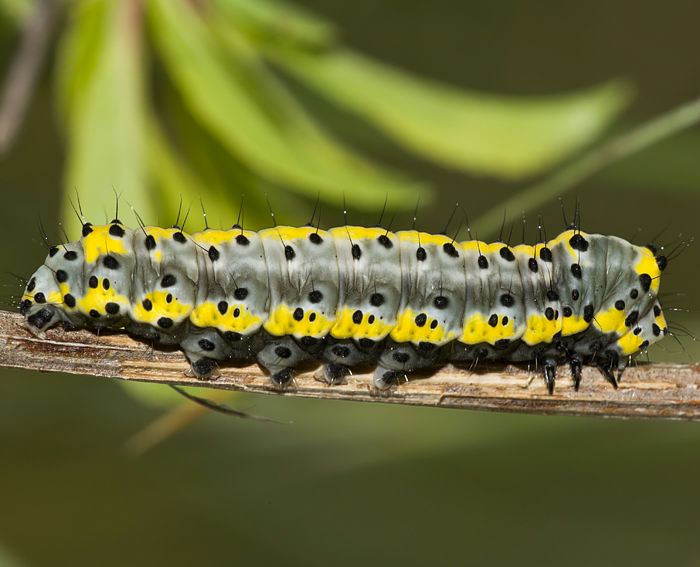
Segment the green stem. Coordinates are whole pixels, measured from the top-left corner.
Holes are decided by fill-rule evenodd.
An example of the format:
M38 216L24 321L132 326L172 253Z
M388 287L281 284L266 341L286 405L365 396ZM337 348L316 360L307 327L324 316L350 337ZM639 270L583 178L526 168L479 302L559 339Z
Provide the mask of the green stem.
M608 166L700 122L700 99L696 99L635 128L588 152L577 160L559 170L549 177L514 196L503 204L496 206L477 219L475 223L481 233L493 234L503 223L503 211L515 211L519 213L541 205L569 190L577 184Z

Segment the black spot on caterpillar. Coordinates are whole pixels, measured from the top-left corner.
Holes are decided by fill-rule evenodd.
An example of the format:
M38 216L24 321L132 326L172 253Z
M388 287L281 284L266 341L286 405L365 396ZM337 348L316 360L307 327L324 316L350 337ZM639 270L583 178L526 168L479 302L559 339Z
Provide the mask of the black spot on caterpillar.
M392 232L385 229L347 226L327 230L311 227L276 227L260 231L208 229L188 236L179 228L146 227L133 231L116 222L101 227L85 223L81 239L65 244L61 255L53 247L26 287L20 309L30 330L38 334L61 322L72 327L125 329L130 334L180 346L198 377L207 378L221 361L257 359L281 388L290 383L295 368L312 358L322 361L328 383L337 384L355 365L376 364L375 385L384 389L406 373L447 363L468 364L491 360L539 364L551 391L558 364L569 363L577 385L582 364L596 365L614 382L614 372L622 372L633 355L662 339L668 329L658 299L660 275L668 260L653 249L637 246L619 238L568 230L552 240L532 246L457 240L414 230Z

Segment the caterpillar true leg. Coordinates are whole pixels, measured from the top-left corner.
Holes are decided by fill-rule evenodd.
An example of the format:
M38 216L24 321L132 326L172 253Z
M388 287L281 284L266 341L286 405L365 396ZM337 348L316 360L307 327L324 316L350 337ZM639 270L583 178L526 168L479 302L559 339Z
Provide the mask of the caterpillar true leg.
M581 356L575 353L567 355L569 356L568 361L570 368L571 375L574 383L574 389L578 391L582 376L582 361Z
M545 384L549 393L552 394L554 390L556 380L557 362L555 359L549 358L543 359L543 365L542 365Z

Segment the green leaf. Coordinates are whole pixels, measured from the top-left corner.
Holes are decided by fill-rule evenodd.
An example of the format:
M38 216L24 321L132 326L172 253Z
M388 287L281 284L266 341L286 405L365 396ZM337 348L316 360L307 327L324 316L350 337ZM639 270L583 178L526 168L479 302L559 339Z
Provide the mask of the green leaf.
M19 26L23 24L29 16L35 3L33 0L0 0L0 18L10 20L14 25Z
M163 109L170 119L169 124L175 143L187 157L209 191L228 203L228 207L211 215L212 224L223 226L231 226L237 218L241 201L245 201L242 221L247 228L260 228L269 224L270 218L265 196L275 192L274 188L252 172L237 160L214 138L205 130L187 110L180 96L172 89L166 89L163 99ZM214 211L207 198L205 202L207 209ZM233 207L237 215L228 217Z
M92 7L79 12L64 39L65 45L74 47L66 49L61 72L65 75L58 84L65 101L62 109L68 130L69 152L65 183L67 189L63 207L63 221L73 234L80 225L68 203L73 191L77 190L87 220L97 223L111 220L113 212L106 212L107 204L113 201L114 189L145 218L154 217L147 189L146 169L144 163L144 98L142 81L140 29L128 11L128 3L112 2L108 0L91 0Z
M264 197L268 192L258 179L237 164L197 127L189 116L181 115L177 127L185 131L186 135L176 141L183 144L182 151L176 150L166 137L159 125L152 121L148 123L147 142L148 165L161 203L160 211L168 218L175 219L181 196L186 208L191 210L188 225L190 233L204 226L204 221L199 222L202 207L207 211L207 223L214 228L229 228L237 220L242 200L245 195L244 219L246 228L258 228L269 225L270 219L267 203Z
M334 28L330 23L315 16L295 5L278 0L214 0L227 19L236 23L236 27L242 30L251 36L262 41L272 41L296 44L307 47L316 47L327 46L333 42L336 34Z
M68 11L68 20L65 31L59 41L55 75L55 86L59 115L65 121L69 120L73 113L80 110L81 99L94 75L96 66L100 59L101 52L98 47L109 23L107 13L108 3L104 1L83 1L76 2L74 9Z
M409 206L423 187L396 174L375 166L335 141L307 117L280 113L260 102L269 96L239 62L226 56L210 35L204 23L194 11L179 0L154 0L148 3L149 17L157 49L167 69L193 115L233 154L263 178L315 198L319 191L324 200L340 204L345 194L350 205L372 209L380 206L388 194L390 202Z
M183 400L182 396L175 391L164 384L148 383L141 383L127 380L120 382L120 385L128 395L144 405L156 408L167 408L182 404ZM195 395L198 390L194 390Z
M630 91L624 83L616 81L575 93L545 97L513 97L490 95L464 90L416 77L347 50L333 50L323 53L286 49L270 49L266 52L286 70L336 103L366 118L407 148L445 166L508 179L531 175L548 168L591 141L614 119L630 99Z
M200 200L210 211L216 211L217 216L222 215L230 218L234 216L234 204L231 199L225 199L208 187L195 171L186 165L185 160L172 148L158 124L150 120L147 125L146 144L149 171L154 182L161 203L160 212L168 218L176 218L180 197L188 207L200 208Z
M620 161L601 173L600 178L602 183L612 183L625 187L643 190L648 193L667 194L671 192L684 193L697 193L700 189L700 171L697 166L697 156L700 145L700 134L692 130L662 141L650 148L643 150L639 154Z

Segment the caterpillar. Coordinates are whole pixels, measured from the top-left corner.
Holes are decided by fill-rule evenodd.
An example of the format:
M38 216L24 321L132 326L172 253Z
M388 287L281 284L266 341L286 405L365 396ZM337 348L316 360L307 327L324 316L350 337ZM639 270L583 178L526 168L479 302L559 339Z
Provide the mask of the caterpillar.
M668 329L658 298L661 274L669 260L652 245L638 246L618 237L587 233L573 225L553 239L533 245L463 241L412 229L394 232L380 227L344 226L333 228L278 226L255 232L237 224L227 231L209 228L189 235L176 225L169 228L143 225L131 230L116 219L102 227L84 222L81 239L50 248L46 259L29 280L19 305L27 327L40 338L48 328L60 324L68 328L125 329L130 335L162 345L178 345L188 359L195 377L214 380L219 361L258 362L282 389L292 383L295 369L310 361L322 361L324 379L331 385L341 384L354 366L375 365L373 384L381 389L395 386L411 372L451 363L472 366L489 360L536 365L541 371L549 393L553 392L558 366L568 365L577 390L584 365L596 366L614 387L633 357L667 335Z

